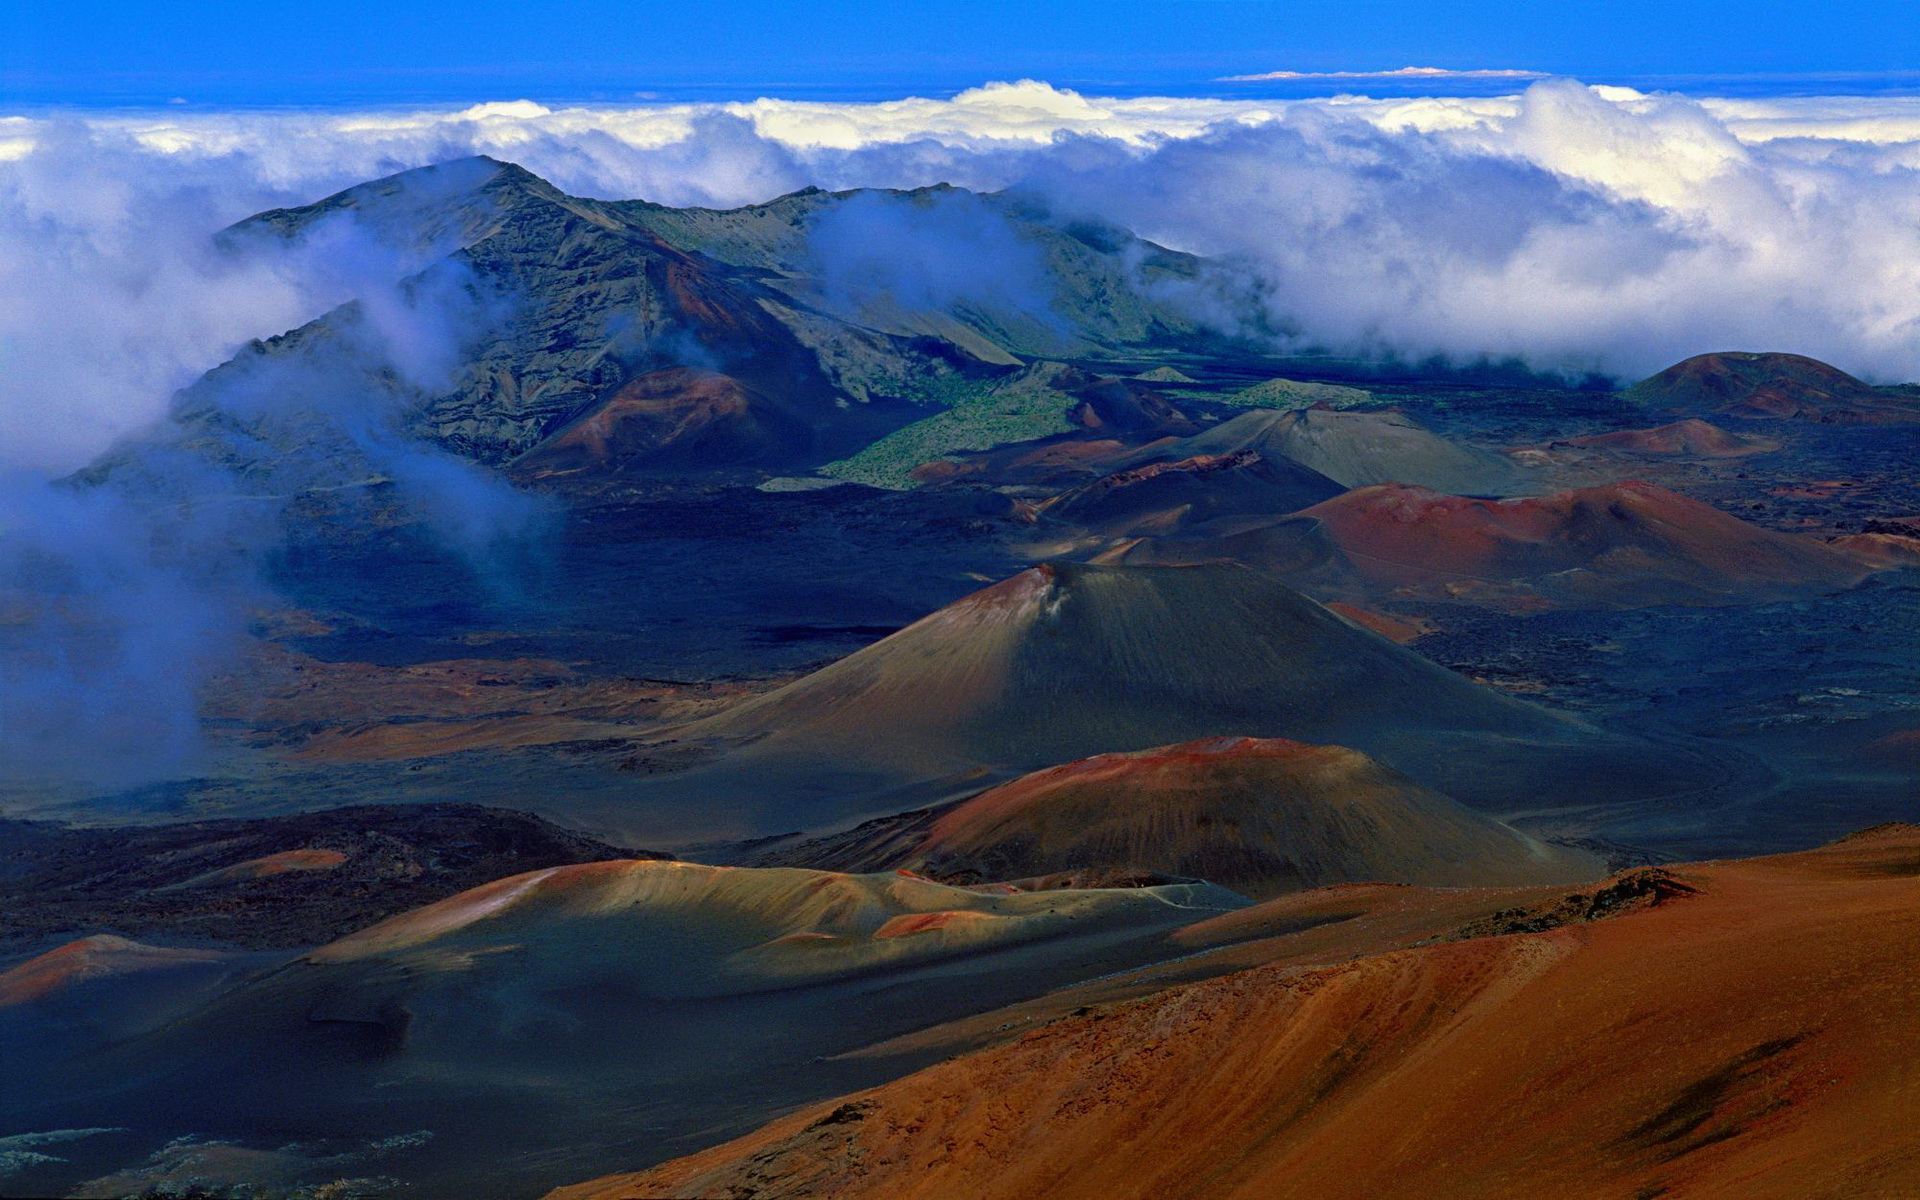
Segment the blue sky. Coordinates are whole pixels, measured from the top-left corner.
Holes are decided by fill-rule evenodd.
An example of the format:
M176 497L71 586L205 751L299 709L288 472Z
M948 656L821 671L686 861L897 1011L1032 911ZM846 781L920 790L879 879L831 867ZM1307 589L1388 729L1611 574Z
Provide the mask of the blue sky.
M549 2L311 0L298 6L212 0L164 4L118 0L0 0L0 105L155 105L176 98L209 105L338 105L465 102L506 97L619 102L637 98L868 97L948 92L987 80L1028 76L1105 93L1269 95L1511 90L1511 83L1486 80L1215 82L1221 76L1277 71L1371 71L1410 66L1526 69L1699 93L1920 90L1920 25L1910 0L1699 1L1592 0L1184 0L1056 3L719 0L673 3L564 0Z

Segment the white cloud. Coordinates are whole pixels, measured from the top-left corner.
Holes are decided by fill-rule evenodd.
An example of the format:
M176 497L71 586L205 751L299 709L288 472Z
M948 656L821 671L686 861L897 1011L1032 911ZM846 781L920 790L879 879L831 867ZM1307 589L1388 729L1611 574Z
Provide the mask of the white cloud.
M1105 216L1160 242L1235 263L1253 282L1284 345L1319 345L1357 353L1521 359L1545 369L1642 375L1690 352L1778 348L1807 353L1879 380L1920 378L1920 97L1694 100L1548 79L1498 98L1346 96L1289 102L1105 97L1021 82L869 105L762 100L744 104L548 106L518 99L475 106L378 112L150 111L0 115L0 607L17 586L51 581L71 594L29 657L5 665L20 685L0 697L0 766L58 767L71 729L93 728L87 769L168 770L194 753L193 685L233 643L272 513L250 503L137 509L34 479L79 467L114 438L161 414L170 395L251 337L275 335L412 267L346 226L311 240L305 251L269 261L216 252L210 235L225 224L270 206L308 202L362 180L478 152L518 161L571 192L678 204L746 204L809 185L902 187L941 182L1042 193L1059 213ZM292 394L284 374L251 399L337 407L360 449L433 530L483 574L540 515L471 464L396 439L343 370ZM840 231L852 246L826 283L1006 303L1003 291L1043 287L1017 247L956 203L907 228L872 223ZM382 358L426 379L446 369L448 314L368 304ZM123 747L118 767L90 749Z
M1181 248L1235 259L1260 274L1275 316L1304 337L1342 348L1419 355L1518 357L1546 368L1638 375L1692 351L1730 347L1802 350L1882 380L1920 376L1920 97L1699 100L1547 79L1509 96L1250 100L1091 96L1030 81L988 84L948 98L842 103L765 99L745 103L558 106L513 99L463 108L338 112L240 112L176 106L150 111L0 115L0 457L13 466L70 467L162 408L167 394L253 336L269 335L307 318L353 284L308 262L240 265L206 253L209 232L262 207L307 201L371 177L475 152L515 160L575 193L719 206L756 202L804 186L1026 186Z
M1546 72L1510 68L1454 69L1431 67L1408 66L1391 70L1363 71L1348 70L1311 72L1284 70L1222 77L1219 82L1303 81L1324 80L1400 81L1483 80L1527 80L1545 78Z

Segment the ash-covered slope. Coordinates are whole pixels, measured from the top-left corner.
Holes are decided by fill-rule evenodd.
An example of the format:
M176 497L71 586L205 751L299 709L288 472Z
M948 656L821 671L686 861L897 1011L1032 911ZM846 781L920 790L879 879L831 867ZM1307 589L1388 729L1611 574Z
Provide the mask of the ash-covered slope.
M1398 411L1340 409L1316 406L1284 412L1265 410L1244 413L1179 444L1153 448L1155 452L1183 457L1198 454L1224 454L1247 448L1291 460L1348 488L1396 482L1473 495L1504 495L1525 489L1525 474L1503 456L1447 440Z
M1221 517L1286 514L1340 494L1341 485L1289 459L1271 457L1249 448L1222 455L1202 456L1128 469L1067 490L1039 506L1044 518L1079 526L1106 536L1142 536L1168 533Z
M1566 802L1603 793L1616 800L1647 793L1676 766L1666 754L1652 760L1590 727L1490 690L1356 626L1263 574L1238 566L1118 567L1059 563L1037 567L956 602L887 639L774 692L678 730L678 736L731 746L717 764L673 780L672 790L705 797L709 813L750 809L774 832L872 812L876 779L924 780L967 772L1026 770L1082 757L1220 735L1276 736L1355 747L1450 795L1481 806Z
M1428 1199L1437 1196L1905 1196L1920 1190L1920 1128L1909 1118L1920 1061L1920 973L1910 949L1920 934L1920 838L1912 827L1873 832L1805 854L1635 872L1552 905L1524 904L1413 948L1369 952L1359 896L1314 920L1319 956L1171 989L1140 1002L1075 1013L1014 1041L794 1115L740 1140L646 1172L559 1190L550 1200L615 1200L620 1197L981 1197L1163 1195ZM1221 920L1257 927L1266 905Z
M307 960L320 965L379 963L402 968L423 991L438 974L450 990L485 983L463 957L516 946L514 961L493 975L516 990L564 990L596 979L619 979L626 990L651 998L711 997L781 989L925 963L1139 920L1169 899L1223 910L1242 902L1202 884L1168 884L1161 888L985 894L898 874L855 875L781 868L745 869L666 861L618 861L559 868L508 878L401 915L315 951Z
M149 1032L178 1017L196 1012L222 993L268 966L279 956L215 949L148 944L111 934L96 934L72 940L0 971L0 1063L8 1086L0 1087L0 1114L31 1096L15 1091L34 1062L73 1063L98 1046ZM44 1194L18 1177L17 1169L36 1160L15 1158L0 1163L10 1169L1 1185L11 1194Z
M1168 936L1189 923L1246 907L1245 899L1206 884L989 894L898 875L738 869L659 861L613 861L544 870L500 880L388 920L199 1001L158 1028L78 1054L43 1056L32 1042L9 1048L9 1087L0 1089L0 1120L17 1130L76 1128L80 1116L120 1131L107 1164L81 1156L43 1189L58 1194L188 1135L246 1145L263 1161L288 1143L391 1136L396 1144L378 1169L430 1195L497 1197L534 1195L580 1169L612 1170L633 1153L655 1160L835 1092L893 1077L917 1061L853 1053L922 1028L1011 1004L1084 979L1180 955ZM326 1171L325 1163L293 1163L287 1173Z
M1049 562L968 596L898 633L773 693L687 728L705 735L754 737L756 747L776 747L825 738L866 741L869 754L933 762L1064 761L1079 747L1132 749L1167 743L1166 730L1183 727L1204 735L1245 721L1292 723L1328 734L1351 727L1480 728L1521 735L1562 733L1573 726L1538 709L1479 687L1347 623L1305 597L1249 570L1226 564L1176 568L1128 568Z
M984 881L1102 870L1165 874L1203 878L1257 899L1336 883L1379 882L1441 886L1508 886L1596 879L1604 870L1598 859L1548 845L1460 805L1353 750L1276 739L1218 738L1130 753L1105 754L1033 773L969 799L933 821L912 851L885 864L941 878Z

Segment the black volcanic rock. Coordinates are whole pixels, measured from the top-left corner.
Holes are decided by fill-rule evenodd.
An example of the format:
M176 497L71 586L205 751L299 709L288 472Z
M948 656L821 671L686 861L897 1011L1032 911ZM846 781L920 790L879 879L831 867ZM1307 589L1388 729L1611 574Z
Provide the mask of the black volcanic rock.
M30 949L48 939L102 933L175 940L212 941L252 948L287 948L317 945L407 909L516 873L583 862L668 856L613 846L524 813L465 804L358 806L261 819L209 821L159 826L70 828L41 822L0 821L0 947Z
M1143 434L1180 436L1197 432L1198 427L1194 421L1153 388L1131 380L1099 378L1071 390L1078 401L1068 417L1074 424L1100 433Z
M1330 479L1292 461L1245 448L1228 454L1197 457L1124 470L1061 493L1040 508L1041 515L1113 536L1163 534L1224 516L1288 514L1340 494L1343 489Z

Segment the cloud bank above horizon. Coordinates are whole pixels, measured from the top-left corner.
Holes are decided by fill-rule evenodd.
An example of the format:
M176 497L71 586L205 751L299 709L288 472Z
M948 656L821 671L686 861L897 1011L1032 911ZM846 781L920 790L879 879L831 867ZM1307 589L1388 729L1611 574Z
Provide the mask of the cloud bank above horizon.
M1515 81L1545 78L1549 73L1535 70L1512 68L1487 68L1465 69L1413 66L1407 66L1395 69L1315 71L1279 70L1222 77L1218 82L1241 82L1335 80L1392 81L1503 80Z
M1511 96L1254 100L1090 96L1031 81L989 84L948 98L851 103L766 99L742 103L561 107L512 100L455 110L54 112L0 117L0 435L7 466L67 470L162 411L168 396L251 337L273 335L317 315L364 284L364 268L324 258L251 264L213 254L209 234L264 207L303 203L376 176L475 153L514 160L575 194L721 207L757 202L807 186L1024 188L1046 197L1057 211L1108 218L1165 245L1227 261L1254 281L1273 325L1290 331L1275 351L1309 348L1412 360L1517 360L1543 371L1633 378L1705 349L1778 349L1810 354L1879 382L1920 378L1920 97L1700 100L1544 79Z

